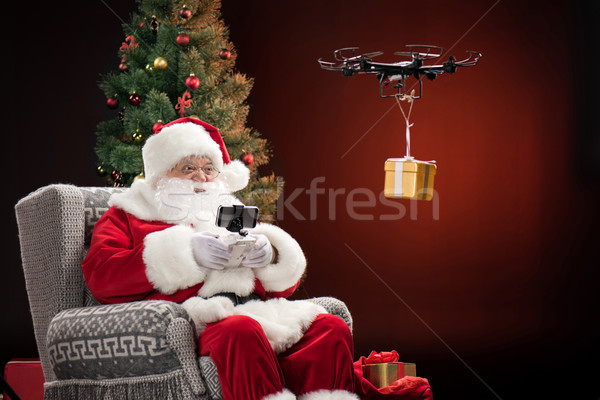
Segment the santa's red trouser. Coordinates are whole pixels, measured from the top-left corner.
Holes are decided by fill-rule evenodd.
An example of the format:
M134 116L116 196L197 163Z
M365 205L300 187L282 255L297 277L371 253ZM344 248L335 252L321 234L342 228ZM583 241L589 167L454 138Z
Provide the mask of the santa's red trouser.
M199 354L203 356L209 355L215 363L223 391L223 400L259 400L268 395L280 392L286 387L291 391L298 395L322 389L335 389L353 391L353 345L351 333L345 322L337 316L326 314L319 314L298 342L282 354L276 355L268 341L260 324L250 317L239 315L231 316L218 322L209 324L199 337Z

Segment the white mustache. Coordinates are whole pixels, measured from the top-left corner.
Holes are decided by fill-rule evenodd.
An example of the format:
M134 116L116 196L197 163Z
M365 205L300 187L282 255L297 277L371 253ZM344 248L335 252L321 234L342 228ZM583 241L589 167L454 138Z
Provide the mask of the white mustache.
M218 206L223 204L228 205L232 205L232 197L223 184L217 181L209 182L199 182L175 178L163 178L157 184L156 194L155 195L160 216L167 222L180 223L184 223L211 222L215 220Z

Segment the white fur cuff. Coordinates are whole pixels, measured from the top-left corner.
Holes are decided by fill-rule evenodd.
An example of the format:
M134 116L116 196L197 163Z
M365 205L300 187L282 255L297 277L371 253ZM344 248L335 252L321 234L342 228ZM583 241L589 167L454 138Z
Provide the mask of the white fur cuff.
M264 400L295 400L296 396L288 390L284 389L283 391L273 394L267 396L262 399Z
M359 400L359 397L355 394L347 391L339 390L318 390L318 391L307 393L297 398L300 400Z
M306 267L306 260L300 245L290 235L280 228L271 224L261 223L249 233L262 234L267 236L272 246L276 248L278 256L277 260L274 264L270 264L265 267L255 269L255 274L265 289L272 292L283 291L296 284L303 274Z
M190 287L203 281L205 276L204 268L198 266L194 258L191 246L191 237L194 232L191 227L183 226L173 226L166 229L148 234L144 240L143 260L146 266L146 276L156 289L165 294L172 294L178 290Z
M225 297L215 297L207 299L199 297L192 297L184 302L182 305L195 324L198 335L203 331L208 323L219 321L233 314L234 305L230 299Z

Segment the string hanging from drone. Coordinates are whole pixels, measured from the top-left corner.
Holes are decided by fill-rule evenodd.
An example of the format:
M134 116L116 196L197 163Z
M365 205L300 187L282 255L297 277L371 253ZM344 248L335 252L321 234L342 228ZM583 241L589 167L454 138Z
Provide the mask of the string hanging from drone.
M410 121L410 117L415 100L421 98L423 93L423 76L432 81L439 75L445 73L453 74L458 67L475 66L482 55L478 52L468 51L469 57L458 62L452 55L443 64L424 65L424 61L435 58L440 59L445 49L438 46L422 45L407 45L410 51L393 53L411 59L392 63L373 62L372 58L381 55L381 51L356 55L357 47L342 48L334 51L334 58L339 63L317 60L321 67L326 70L341 71L343 76L348 77L358 74L374 74L379 82L380 98L394 97L405 119L406 155L401 158L388 158L384 164L385 176L385 184L384 195L389 198L399 198L421 200L431 200L433 196L433 181L437 168L435 161L419 161L410 155L410 129L413 125ZM417 81L419 90L417 95L414 89L407 95L406 80L410 77L414 77ZM407 101L409 105L408 114L402 109L401 101Z
M405 137L406 143L406 153L405 158L412 158L410 154L410 128L415 124L410 122L410 117L414 103L415 98L414 95L415 91L413 89L410 95L396 95L395 98L399 108L404 118L406 126L405 132L406 138ZM403 107L402 109L401 101L403 101L406 100L410 104L408 112L409 113L405 113Z

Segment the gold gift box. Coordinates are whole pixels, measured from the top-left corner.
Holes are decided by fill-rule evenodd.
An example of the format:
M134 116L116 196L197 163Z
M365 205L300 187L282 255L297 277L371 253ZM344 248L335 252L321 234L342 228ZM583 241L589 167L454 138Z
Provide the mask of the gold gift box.
M398 198L420 200L431 200L433 196L433 190L434 178L437 168L434 163L416 160L411 157L404 158L393 158L387 159L384 166L385 172L385 177L384 196L390 198Z
M378 389L388 386L397 380L405 376L416 376L416 363L391 362L386 363L368 364L362 365L363 371L363 377L373 384Z

